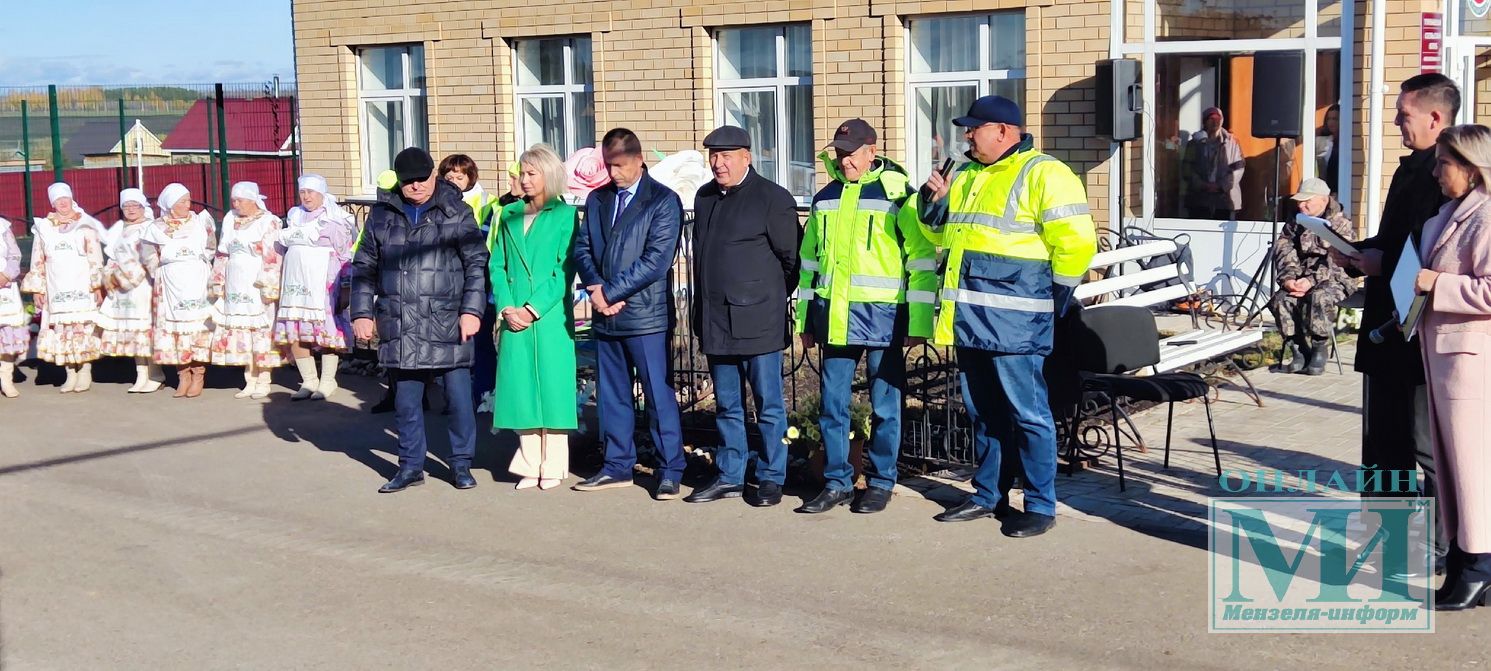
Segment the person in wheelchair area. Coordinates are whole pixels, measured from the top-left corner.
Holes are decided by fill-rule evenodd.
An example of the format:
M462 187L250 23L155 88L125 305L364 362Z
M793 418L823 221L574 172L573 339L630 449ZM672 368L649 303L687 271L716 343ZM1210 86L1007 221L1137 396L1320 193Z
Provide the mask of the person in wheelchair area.
M1281 361L1271 371L1322 375L1329 356L1331 330L1335 326L1337 306L1353 289L1353 282L1342 267L1331 261L1327 242L1290 218L1274 243L1274 275L1279 286L1272 299L1270 307L1290 354L1288 363ZM1336 234L1349 242L1355 239L1355 226L1343 213L1341 204L1331 195L1328 185L1318 177L1303 180L1298 192L1291 197L1301 213L1325 219Z

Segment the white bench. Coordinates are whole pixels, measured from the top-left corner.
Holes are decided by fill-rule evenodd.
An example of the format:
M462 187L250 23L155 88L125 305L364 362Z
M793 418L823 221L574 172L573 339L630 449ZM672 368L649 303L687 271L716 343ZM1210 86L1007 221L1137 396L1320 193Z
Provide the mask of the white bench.
M1075 289L1074 297L1085 304L1133 306L1151 308L1195 295L1197 291L1188 279L1180 261L1180 247L1174 240L1156 240L1097 253L1088 268L1103 274L1103 278L1084 282ZM1201 328L1193 306L1191 312L1192 330L1160 340L1161 361L1150 369L1155 373L1163 373L1218 359L1235 370L1247 386L1249 395L1258 405L1263 406L1261 398L1242 370L1232 363L1228 355L1261 343L1264 331L1256 328L1216 329ZM1146 290L1143 286L1174 279L1176 284ZM1143 268L1139 262L1159 260L1149 268Z

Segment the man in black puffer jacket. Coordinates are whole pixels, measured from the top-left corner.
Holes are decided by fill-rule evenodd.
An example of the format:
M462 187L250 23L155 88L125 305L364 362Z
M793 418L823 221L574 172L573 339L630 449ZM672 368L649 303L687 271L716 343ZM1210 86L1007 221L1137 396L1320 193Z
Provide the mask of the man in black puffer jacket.
M449 461L456 488L468 489L477 485L469 470L475 449L475 418L472 405L470 371L480 319L487 300L485 286L489 255L471 210L456 187L435 176L433 159L422 149L411 147L399 153L393 165L399 180L398 193L382 192L368 217L360 247L353 260L351 310L354 334L363 341L378 335L380 364L390 371L397 388L396 421L399 434L399 473L379 490L393 493L423 482L426 442L422 406L425 388L437 374L442 378L450 405L449 435L452 451Z

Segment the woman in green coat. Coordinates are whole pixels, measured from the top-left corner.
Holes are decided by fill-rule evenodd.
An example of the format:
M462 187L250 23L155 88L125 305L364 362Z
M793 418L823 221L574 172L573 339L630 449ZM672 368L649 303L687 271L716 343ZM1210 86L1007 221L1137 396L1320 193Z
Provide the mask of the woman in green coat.
M568 474L568 431L577 428L576 360L571 299L576 275L572 260L572 245L577 225L577 210L558 197L565 185L563 164L552 149L537 144L522 154L520 182L526 197L505 207L492 231L490 274L498 317L497 330L498 346L495 389L501 401L493 405L493 427L513 430L519 435L519 448L510 465L510 471L521 478L517 489L558 487Z

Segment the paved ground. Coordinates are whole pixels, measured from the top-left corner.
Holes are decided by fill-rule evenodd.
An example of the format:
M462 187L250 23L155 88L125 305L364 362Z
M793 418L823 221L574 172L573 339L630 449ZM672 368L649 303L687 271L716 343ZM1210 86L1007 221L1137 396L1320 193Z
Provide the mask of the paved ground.
M758 511L737 501L700 505L652 502L642 489L601 493L516 491L490 473L506 460L503 445L484 436L479 489L459 493L438 480L395 496L374 493L392 467L390 420L361 412L380 393L369 379L347 379L350 390L330 403L292 403L282 387L267 401L234 401L231 389L213 389L198 400L127 396L123 384L106 383L82 397L25 385L22 399L0 403L0 668L9 669L724 668L1147 669L1418 668L1432 657L1435 668L1481 668L1491 612L1439 618L1434 636L1223 636L1206 634L1204 497L1216 488L1199 405L1177 409L1174 469L1158 469L1164 413L1141 414L1140 428L1156 449L1131 453L1130 489L1119 494L1110 464L1061 480L1063 517L1052 534L1019 542L1001 537L994 522L937 525L938 504L908 490L882 515L795 516L788 506ZM1356 442L1358 379L1332 373L1321 378L1256 374L1268 407L1253 407L1237 390L1225 390L1215 414L1225 467L1351 468Z

